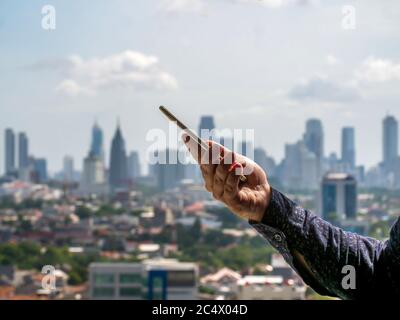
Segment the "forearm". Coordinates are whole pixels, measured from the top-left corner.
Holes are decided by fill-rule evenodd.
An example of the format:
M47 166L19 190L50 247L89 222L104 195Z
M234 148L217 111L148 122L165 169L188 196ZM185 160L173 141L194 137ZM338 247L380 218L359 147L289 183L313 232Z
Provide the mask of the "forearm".
M297 271L304 281L321 294L335 296L343 298L356 298L366 296L373 293L379 286L389 287L395 293L397 286L391 286L393 279L386 279L383 271L387 266L392 264L393 249L388 251L388 243L383 243L377 240L344 231L332 225L297 205L276 190L272 190L272 195L270 203L261 223L250 222L284 257L289 264ZM356 289L346 289L342 287L342 280L345 275L341 271L345 265L353 266L356 271Z

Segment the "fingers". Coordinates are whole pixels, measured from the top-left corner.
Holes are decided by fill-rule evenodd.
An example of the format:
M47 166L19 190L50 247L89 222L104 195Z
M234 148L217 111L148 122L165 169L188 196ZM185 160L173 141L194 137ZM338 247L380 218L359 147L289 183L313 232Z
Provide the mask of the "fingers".
M224 199L229 206L233 206L237 203L239 191L240 191L240 178L243 173L243 166L241 163L235 162L231 167L224 186Z
M209 192L213 192L214 180L215 173L217 166L216 164L210 164L208 165L200 165L200 169L205 183L205 187Z
M219 164L225 153L225 149L220 145L214 142L208 141L209 147L209 152L204 152L202 158L200 162L200 167L205 183L206 188L209 192L213 192L214 188L214 182L215 178L216 170Z
M220 158L224 153L224 148L220 145L216 143L209 141L208 144L209 146L206 150L199 145L198 141L197 141L187 134L185 133L182 138L186 146L191 154L194 158L200 165L200 167L205 184L206 189L211 193L213 189L213 184L215 172L217 165L219 164Z
M221 159L220 163L216 168L214 176L213 187L213 197L219 200L222 199L224 192L225 187L225 183L229 173L232 168L231 168L234 161L234 153L225 149L223 158Z
M202 143L198 141L192 136L190 134L184 133L182 136L182 140L184 141L185 145L195 160L200 164L219 164L218 160L220 155L223 151L224 147L214 142L210 141L207 143L204 142Z
M182 136L182 138L186 146L193 157L198 163L200 163L202 158L202 150L199 144L192 138L187 134L185 132Z
M245 164L235 163L235 159L237 155L230 150L217 143L212 141L208 141L209 146L209 150L203 150L193 138L186 134L183 134L183 139L190 152L200 165L201 172L205 182L205 187L208 191L213 193L214 198L220 200L224 197L225 189L228 194L228 198L232 197L232 191L237 191L239 184L240 174L236 174L239 166L243 172L243 165ZM227 186L226 184L229 178L229 183ZM235 187L235 183L238 185Z

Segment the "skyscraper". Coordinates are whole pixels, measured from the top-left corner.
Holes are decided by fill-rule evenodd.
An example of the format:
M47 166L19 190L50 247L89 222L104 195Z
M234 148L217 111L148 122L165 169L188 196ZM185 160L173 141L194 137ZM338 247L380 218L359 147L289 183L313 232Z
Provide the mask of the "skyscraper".
M323 218L329 221L336 222L346 219L353 219L356 217L357 203L357 192L356 181L353 176L345 173L330 173L325 176L322 182L322 212Z
M128 165L127 163L128 171L128 177L132 179L134 179L141 176L141 170L139 158L139 154L137 151L133 151L129 154L128 161Z
M47 163L46 159L42 158L37 158L39 159L34 159L33 169L35 177L36 177L36 182L41 183L42 183L46 182L48 178L47 169Z
M211 116L202 116L200 120L199 129L198 133L200 137L206 140L210 139L210 135L204 135L204 131L203 133L202 130L207 130L211 132L211 131L215 129L214 118Z
M63 171L62 169L63 180L67 182L71 182L74 181L75 170L74 169L74 159L70 156L66 155L63 159Z
M97 123L96 121L92 129L92 138L90 150L90 153L95 156L102 158L104 157L103 140L103 132L102 130Z
M253 160L254 160L254 147L252 142L250 141L243 141L238 144L238 148L237 152Z
M29 150L28 152L29 146L28 139L26 133L22 132L20 132L18 138L18 156L19 162L18 160L19 169L23 169L28 167L29 165Z
M220 136L220 144L229 149L233 151L234 151L235 147L234 144L234 140L232 135L225 135Z
M85 195L105 195L108 191L106 180L103 147L103 132L96 122L92 130L92 136L90 148L88 154L84 159L80 185L80 192ZM74 174L73 165L73 158L66 157L64 161L64 169L65 179L70 178L72 172L72 178Z
M317 164L317 179L319 180L322 175L322 163L324 155L324 137L322 124L319 119L308 119L306 123L306 130L303 137L306 148L316 156Z
M342 160L343 164L351 170L355 170L355 131L353 127L346 127L342 128L342 139L341 152Z
M267 154L264 149L260 148L255 148L254 151L254 160L271 178L271 176L275 176L276 166L275 162L273 158L267 156Z
M173 188L177 187L181 181L185 178L185 165L179 161L174 161L179 158L178 150L167 149L165 150L156 151L156 157L162 160L157 163L153 165L153 173L157 179L157 185L160 190L164 191Z
M306 130L304 136L304 141L307 149L316 155L317 159L322 160L324 153L324 138L322 124L319 119L309 119L306 123Z
M110 163L109 176L109 183L112 190L127 187L128 178L127 169L127 159L125 146L125 142L123 138L119 124L118 123L116 131L112 140L111 149Z
M284 168L282 176L282 182L285 187L292 189L315 190L317 187L317 171L318 167L316 155L307 149L303 140L293 144L285 144L285 156L283 164Z
M104 163L101 158L89 154L84 160L80 186L80 192L86 195L90 195L94 194L99 195L103 195L107 194L108 190L106 182L105 173Z
M398 123L396 119L392 116L389 115L384 118L383 123L383 164L386 169L390 169L393 165L398 156Z
M215 124L213 116L209 115L201 116L198 131L198 135L204 140L213 140L215 141L220 139L215 131ZM197 164L191 163L187 163L185 169L185 177L198 183L202 183L203 180L200 169Z
M15 170L15 135L13 131L13 130L9 128L5 130L5 174L8 175L12 174Z

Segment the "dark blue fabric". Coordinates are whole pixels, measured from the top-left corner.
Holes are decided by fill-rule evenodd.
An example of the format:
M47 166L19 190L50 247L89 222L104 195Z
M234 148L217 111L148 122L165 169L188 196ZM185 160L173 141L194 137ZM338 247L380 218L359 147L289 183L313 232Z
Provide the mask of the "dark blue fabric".
M397 220L390 233L390 238L384 242L371 238L348 232L334 226L296 204L281 193L273 189L270 204L260 224L250 220L249 223L281 253L285 259L307 284L320 294L338 297L343 299L388 298L400 297L400 219ZM341 271L346 264L354 267L356 271L356 289L343 289L341 280L347 275ZM294 249L303 256L312 273L311 277L293 256Z

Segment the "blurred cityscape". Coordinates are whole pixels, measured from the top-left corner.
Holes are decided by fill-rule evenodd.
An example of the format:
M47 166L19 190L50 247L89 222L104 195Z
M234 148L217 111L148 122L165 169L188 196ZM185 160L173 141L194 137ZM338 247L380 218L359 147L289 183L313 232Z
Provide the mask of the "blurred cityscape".
M196 165L160 163L150 165L146 175L137 151L126 151L123 130L118 123L112 140L107 161L101 125L94 123L91 137L83 138L88 145L88 152L83 160L64 155L60 172L49 176L46 158L34 156L34 150L29 149L29 134L8 128L5 132L5 172L0 181L0 299L316 299L321 298L307 287L270 245L263 240L247 222L239 219L206 192ZM212 136L226 146L251 156L268 174L271 185L330 222L347 230L382 239L387 239L390 227L400 212L400 160L398 152L398 121L388 114L382 121L382 161L368 170L358 163L355 142L355 127L343 127L341 133L341 155L325 151L323 123L318 119L308 119L303 136L295 143L285 145L285 158L278 164L265 150L254 145L254 141L234 141L230 136ZM55 291L44 286L42 268L47 265L54 266ZM212 116L203 116L200 121L198 132L204 129L213 130L216 126ZM166 154L167 160L176 150L167 149L155 151ZM75 169L74 160L83 161L82 172Z

